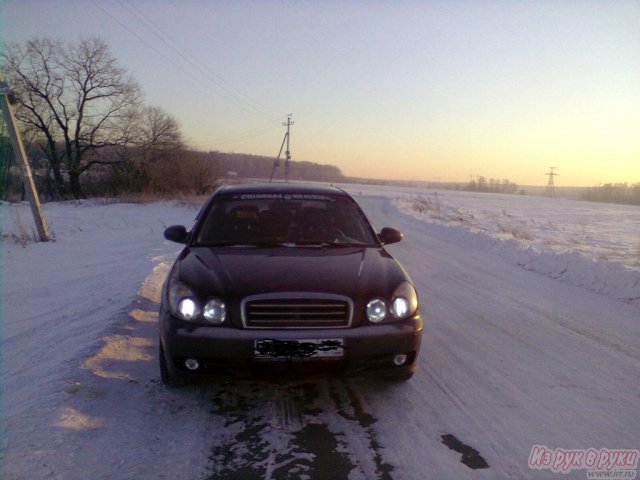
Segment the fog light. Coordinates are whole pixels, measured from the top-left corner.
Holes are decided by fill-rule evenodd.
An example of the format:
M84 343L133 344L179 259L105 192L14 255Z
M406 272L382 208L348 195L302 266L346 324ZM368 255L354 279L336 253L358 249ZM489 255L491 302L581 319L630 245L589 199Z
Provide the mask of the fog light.
M407 360L407 355L405 354L396 354L393 359L393 363L397 366L401 366L405 364Z
M192 358L185 360L185 367L190 370L193 371L197 370L199 367L199 362L195 359L190 359Z

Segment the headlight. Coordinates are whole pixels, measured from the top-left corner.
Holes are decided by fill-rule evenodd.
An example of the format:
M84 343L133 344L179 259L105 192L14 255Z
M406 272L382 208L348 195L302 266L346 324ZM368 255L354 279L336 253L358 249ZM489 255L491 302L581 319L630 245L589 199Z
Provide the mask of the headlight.
M418 308L418 301L417 294L414 287L408 282L404 280L396 289L393 295L390 309L393 316L398 319L404 319L414 314Z
M402 318L406 316L409 311L409 303L405 298L401 297L396 297L393 301L391 305L391 311L394 317L398 318Z
M386 317L386 313L387 307L385 301L379 298L374 298L367 304L366 309L367 316L370 321L376 323L381 322Z
M206 304L203 310L203 315L206 320L213 323L219 324L224 322L226 315L226 307L224 303L220 300L215 298L209 300Z
M197 315L199 310L196 302L191 298L185 298L180 300L178 306L178 312L181 317L186 320L190 320L194 319Z
M168 289L168 299L171 312L174 316L186 321L202 321L202 318L213 324L220 324L224 322L226 318L226 306L224 302L217 298L210 298L203 307L195 294L186 284L176 280L177 274L172 273Z
M184 320L193 320L200 314L200 308L195 295L190 288L183 283L172 279L170 283L168 295L170 308L173 315Z

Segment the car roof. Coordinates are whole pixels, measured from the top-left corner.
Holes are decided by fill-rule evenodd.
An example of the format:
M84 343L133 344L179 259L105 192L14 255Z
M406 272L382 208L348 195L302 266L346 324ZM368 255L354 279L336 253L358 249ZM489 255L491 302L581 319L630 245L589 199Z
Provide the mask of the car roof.
M333 186L318 184L290 183L277 182L279 183L261 183L241 184L227 185L220 188L215 194L233 194L256 193L279 193L283 194L288 193L323 194L328 194L350 196L343 190Z

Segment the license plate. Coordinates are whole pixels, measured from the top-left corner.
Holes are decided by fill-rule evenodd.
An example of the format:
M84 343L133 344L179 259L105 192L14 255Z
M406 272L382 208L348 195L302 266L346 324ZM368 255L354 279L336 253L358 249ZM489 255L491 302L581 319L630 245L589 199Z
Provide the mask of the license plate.
M341 358L344 354L344 348L343 339L261 339L255 341L254 348L254 352L255 358L264 359L314 359Z

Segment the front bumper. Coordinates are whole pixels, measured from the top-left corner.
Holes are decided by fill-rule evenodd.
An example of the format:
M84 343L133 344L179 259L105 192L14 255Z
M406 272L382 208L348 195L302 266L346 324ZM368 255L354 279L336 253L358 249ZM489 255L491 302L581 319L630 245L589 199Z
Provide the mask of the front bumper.
M330 373L335 374L407 375L415 370L422 337L422 320L418 314L408 319L386 324L370 325L341 329L250 329L210 326L194 326L176 319L168 311L160 314L160 336L168 368L181 374L244 375L298 374L302 375ZM255 358L255 340L273 340L326 340L341 339L344 346L343 356L336 358ZM185 366L186 359L196 359L200 366L196 371L189 371ZM400 354L406 355L406 362L401 365L394 364L394 357Z

